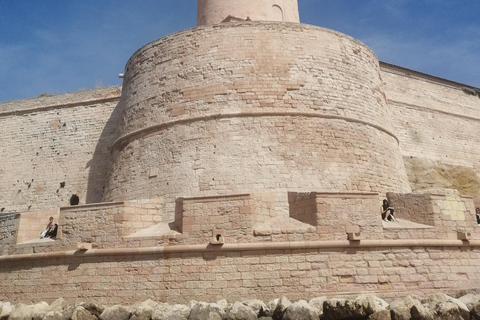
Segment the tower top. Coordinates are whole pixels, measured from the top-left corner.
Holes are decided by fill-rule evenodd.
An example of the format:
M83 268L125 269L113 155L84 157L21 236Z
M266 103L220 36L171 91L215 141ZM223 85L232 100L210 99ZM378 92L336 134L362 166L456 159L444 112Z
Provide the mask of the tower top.
M252 20L253 21L275 21L300 22L299 17L298 4L298 0L198 0L197 22L197 26L215 24L223 22Z

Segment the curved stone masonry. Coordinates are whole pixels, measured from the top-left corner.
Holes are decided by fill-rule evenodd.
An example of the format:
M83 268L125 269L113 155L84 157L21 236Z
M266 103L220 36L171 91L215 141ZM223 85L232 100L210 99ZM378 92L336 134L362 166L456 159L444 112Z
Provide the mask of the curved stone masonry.
M177 196L198 196L250 192L254 190L273 190L282 198L288 191L335 190L353 190L383 192L394 190L400 192L410 192L396 136L390 121L390 112L383 93L378 60L370 49L351 37L326 29L296 23L246 22L201 27L184 31L155 41L138 50L127 63L120 107L124 115L112 148L113 162L105 190L104 202L145 197L165 196L167 207Z

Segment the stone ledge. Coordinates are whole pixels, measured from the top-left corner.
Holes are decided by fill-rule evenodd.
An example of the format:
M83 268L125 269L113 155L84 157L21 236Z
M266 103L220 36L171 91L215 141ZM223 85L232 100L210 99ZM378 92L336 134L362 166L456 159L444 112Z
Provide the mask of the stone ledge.
M4 262L74 257L112 256L139 255L177 253L216 252L260 251L271 250L292 250L345 249L343 250L354 249L391 248L440 247L458 247L464 249L476 247L480 247L480 240L472 240L468 241L458 240L414 239L404 239L392 240L361 240L357 241L339 240L324 241L320 240L314 241L247 243L225 244L221 246L212 246L211 244L191 245L178 245L151 247L96 249L85 251L64 251L0 256L0 263Z
M80 205L65 207L60 207L60 211L80 211L91 210L108 208L113 207L120 207L124 206L125 202L121 201L123 202L108 202L100 203L88 204Z
M252 194L234 194L230 195L215 195L211 196L191 197L180 197L176 199L176 202L216 202L220 200L229 200L229 201L238 199L239 200L243 200L247 199L252 196L250 195Z

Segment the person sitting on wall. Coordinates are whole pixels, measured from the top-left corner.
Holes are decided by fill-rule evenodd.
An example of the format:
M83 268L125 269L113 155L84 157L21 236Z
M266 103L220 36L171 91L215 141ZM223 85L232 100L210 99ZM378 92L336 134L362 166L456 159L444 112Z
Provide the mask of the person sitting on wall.
M480 227L480 209L478 206L476 209L476 217L477 223Z
M41 234L41 239L44 238L54 238L57 236L58 224L54 222L54 218L52 217L50 217L49 222L46 228Z
M386 199L384 199L382 204L381 209L382 220L386 222L391 221L399 221L395 218L394 213L394 208L390 206L388 200ZM388 216L387 214L388 212Z

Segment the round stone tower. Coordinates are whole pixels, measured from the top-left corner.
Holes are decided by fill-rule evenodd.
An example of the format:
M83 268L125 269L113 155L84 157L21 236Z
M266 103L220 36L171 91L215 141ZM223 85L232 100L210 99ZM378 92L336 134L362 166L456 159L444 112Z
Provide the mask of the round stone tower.
M297 0L198 0L197 25L209 25L231 21L243 21L247 20L258 21L272 21L299 22L298 4Z
M104 193L104 201L164 197L167 205L173 206L176 197L233 194L268 191L276 193L286 203L288 191L344 191L409 192L410 188L400 152L399 143L391 123L389 107L382 89L379 64L375 54L361 42L335 31L304 24L255 21L244 21L202 26L174 34L152 42L135 52L126 65L122 96L119 107L123 113L123 122L118 129L118 138L112 148L113 162ZM261 2L238 0L199 0L200 8L209 15L211 5L221 3L227 7L237 4ZM293 1L283 1L294 8Z

